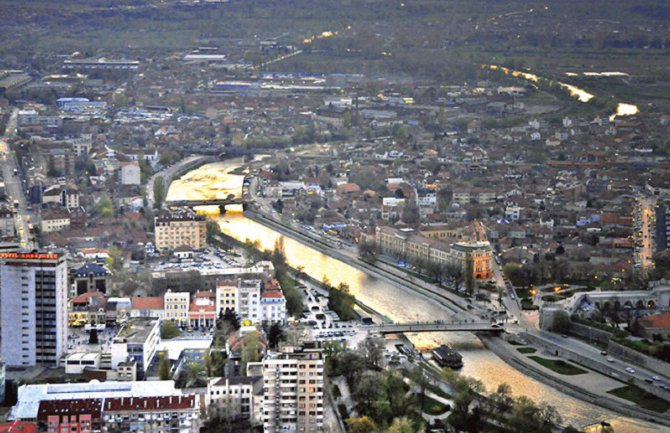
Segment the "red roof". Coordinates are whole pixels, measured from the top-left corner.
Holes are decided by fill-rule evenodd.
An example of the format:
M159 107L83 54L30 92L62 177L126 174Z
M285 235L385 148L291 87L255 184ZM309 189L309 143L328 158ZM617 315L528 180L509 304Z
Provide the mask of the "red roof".
M37 425L32 423L27 423L20 421L15 421L7 423L0 424L0 433L37 433Z
M195 407L195 395L190 395L186 396L154 397L134 397L106 398L104 404L104 412L117 411L136 411L140 410L144 412L152 410L160 411L171 410L187 409Z
M141 297L137 296L132 299L132 309L153 310L158 310L164 308L164 297Z
M196 305L195 303L191 303L189 307L189 312L204 312L202 313L209 312L214 312L215 310L215 305Z
M59 416L87 415L91 415L93 419L100 418L102 406L102 399L70 399L66 400L45 400L40 402L38 412L38 421L45 422L49 416L55 415Z
M359 190L361 190L359 185L355 183L345 183L337 186L336 190L340 193L356 193L361 191Z
M71 299L72 304L88 304L90 299L96 297L104 297L104 293L97 291L93 292L88 292Z
M645 328L652 329L670 329L670 312L666 312L661 314L651 315L639 319L639 324Z
M196 298L215 298L215 294L211 291L197 291L195 295Z
M283 295L282 291L278 290L267 290L260 296L263 298L281 298L284 296Z

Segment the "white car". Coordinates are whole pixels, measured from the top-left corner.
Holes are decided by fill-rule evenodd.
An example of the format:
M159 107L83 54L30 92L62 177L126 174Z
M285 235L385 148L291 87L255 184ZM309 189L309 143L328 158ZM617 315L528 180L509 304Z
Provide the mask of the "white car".
M635 374L635 370L634 369L630 367L626 367L625 370L627 373L631 374Z

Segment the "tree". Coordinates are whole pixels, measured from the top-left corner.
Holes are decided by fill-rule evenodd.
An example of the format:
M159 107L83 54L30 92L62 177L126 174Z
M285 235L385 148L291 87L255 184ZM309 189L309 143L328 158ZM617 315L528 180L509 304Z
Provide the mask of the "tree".
M430 383L430 379L426 374L423 367L420 365L418 365L410 371L410 378L414 384L418 388L418 392L420 401L420 407L424 406L426 394L427 389Z
M118 246L114 245L108 249L108 256L106 260L106 263L109 268L115 270L120 270L123 264L123 251Z
M368 337L359 344L358 348L365 358L368 368L380 369L383 358L383 353L385 346L385 340L380 337L372 337Z
M156 176L153 183L154 208L161 209L164 200L167 192L166 187L165 181L162 176Z
M178 337L180 334L179 329L173 321L163 321L161 328L161 339L170 339Z
M248 363L253 362L257 362L260 360L261 354L258 336L257 332L249 332L244 335L242 342L241 360L240 369L240 375L246 375L246 368Z
M336 357L337 363L333 372L334 375L342 375L345 379L350 388L353 388L360 376L365 370L365 358L358 351L348 350L344 350Z
M378 256L378 251L376 243L373 241L364 241L359 244L358 250L359 248L359 255L362 259L373 263L377 260Z
M418 427L420 428L415 428L412 422L409 418L405 417L395 418L392 423L388 430L388 433L419 433L425 430L422 424Z
M162 353L160 359L159 364L158 375L160 380L171 380L171 363L166 351Z
M209 351L209 350L205 352L204 359L206 369L208 377L216 377L221 376L223 372L223 368L225 364L227 357L225 352L218 350Z
M354 399L357 403L357 409L359 414L373 417L377 416L375 403L385 398L384 388L385 382L382 374L374 371L365 371L355 383L353 394Z
M401 219L404 223L409 224L414 224L418 223L420 219L420 215L419 208L415 201L412 199L407 199L404 205L402 210Z
M269 346L272 348L276 348L282 337L283 331L280 324L278 322L274 322L270 327L267 333Z
M114 209L112 200L106 195L103 195L97 203L96 206L96 210L99 216L103 218L107 218L113 216Z
M347 425L350 433L373 433L377 431L377 425L373 420L366 416L359 417L351 417L346 420Z
M213 244L216 237L220 236L221 232L221 229L217 221L212 220L208 220L206 223L206 235L208 244Z

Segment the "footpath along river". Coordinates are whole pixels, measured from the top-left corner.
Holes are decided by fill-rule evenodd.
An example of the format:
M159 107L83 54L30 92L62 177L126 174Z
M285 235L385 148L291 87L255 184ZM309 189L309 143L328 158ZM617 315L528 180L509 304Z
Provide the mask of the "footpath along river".
M242 241L258 241L262 249L272 249L276 240L282 237L288 262L294 267L303 266L306 273L320 281L325 274L334 285L345 281L357 299L378 312L397 322L421 320L430 321L448 317L449 311L421 296L370 276L342 262L247 218L242 213L233 210L218 218L223 233ZM566 395L524 375L507 364L490 351L471 333L426 333L407 336L418 348L426 348L448 343L462 354L464 366L460 373L481 380L489 391L493 391L501 383L508 383L512 388L514 395L526 395L538 402L545 402L556 407L563 418L563 423L581 427L603 420L610 422L617 433L641 433L669 431L661 427L647 422L625 417ZM167 200L225 197L229 194L241 195L243 176L229 173L242 164L239 159L217 163L208 164L186 174L172 183L169 189Z

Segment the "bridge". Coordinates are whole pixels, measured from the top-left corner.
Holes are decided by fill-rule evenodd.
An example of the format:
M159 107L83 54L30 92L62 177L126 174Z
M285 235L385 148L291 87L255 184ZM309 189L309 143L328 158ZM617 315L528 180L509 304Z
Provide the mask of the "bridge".
M485 331L492 332L503 332L504 328L496 324L488 322L470 322L464 320L460 321L424 322L402 323L398 323L360 326L359 330L366 330L370 333L389 334L411 332L481 332Z
M245 204L245 200L242 198L225 198L223 199L210 199L188 200L176 200L166 201L165 205L169 207L183 207L206 206L210 205L223 206L235 204L241 205Z

